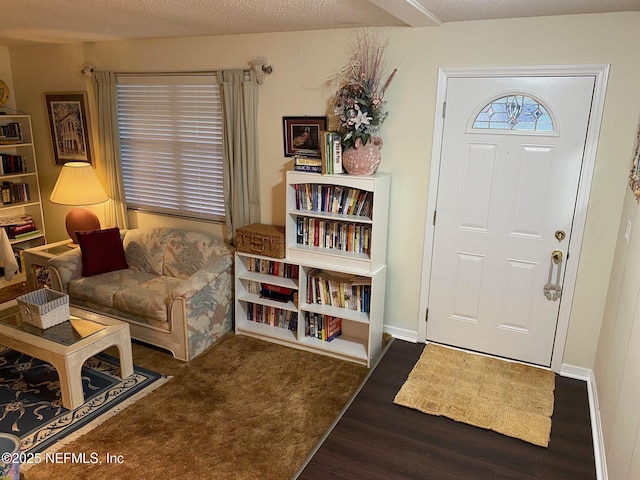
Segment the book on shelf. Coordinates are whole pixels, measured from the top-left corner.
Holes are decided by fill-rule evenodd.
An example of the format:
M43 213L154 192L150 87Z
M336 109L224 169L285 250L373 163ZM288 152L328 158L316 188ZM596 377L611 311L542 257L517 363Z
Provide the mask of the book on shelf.
M35 229L28 232L23 233L21 234L15 235L14 239L17 240L24 240L24 239L39 235L42 233L39 229Z
M289 318L288 330L290 330L296 332L298 327L298 316L296 311L293 316L292 314Z
M342 160L342 139L337 133L333 138L333 174L340 174L344 173L343 169Z
M322 166L318 165L319 166L313 165L294 165L294 170L321 174L322 172Z
M259 295L260 297L285 303L290 302L297 304L297 290L291 288L250 280L245 281L245 288L247 293Z
M298 155L294 155L294 165L301 165L320 166L322 165L322 161L320 157L316 156Z
M36 230L37 228L33 219L31 222L24 224L20 225L16 225L9 227L9 231L14 237L20 235L32 232Z
M296 290L289 288L276 285L262 283L260 293L261 297L277 301L287 303L285 302L293 301Z
M320 131L320 139L319 143L320 145L322 174L332 174L332 161L330 158L330 154L331 150L329 145L330 143L329 136L330 132L326 131Z

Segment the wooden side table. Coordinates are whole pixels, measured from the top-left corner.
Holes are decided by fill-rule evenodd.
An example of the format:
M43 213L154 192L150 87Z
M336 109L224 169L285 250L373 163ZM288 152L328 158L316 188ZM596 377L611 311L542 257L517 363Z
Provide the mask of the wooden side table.
M48 260L56 257L70 250L69 245L72 241L68 238L67 240L26 249L22 253L22 257L25 273L26 271L26 285L29 291L32 291L46 286L50 288L50 282L47 264Z

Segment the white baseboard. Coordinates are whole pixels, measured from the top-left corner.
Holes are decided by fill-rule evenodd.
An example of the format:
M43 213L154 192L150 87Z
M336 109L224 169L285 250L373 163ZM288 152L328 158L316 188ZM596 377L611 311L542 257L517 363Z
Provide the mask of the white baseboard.
M391 326L384 325L383 328L383 332L391 335L392 337L414 343L418 343L417 331L413 330L409 330Z
M561 367L560 375L570 378L586 381L588 393L591 422L597 480L608 480L602 428L599 407L597 389L594 374L592 370L565 364Z

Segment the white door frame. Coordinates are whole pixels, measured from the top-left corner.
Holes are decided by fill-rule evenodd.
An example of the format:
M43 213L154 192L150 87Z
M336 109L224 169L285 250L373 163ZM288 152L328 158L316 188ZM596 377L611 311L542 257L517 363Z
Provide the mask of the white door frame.
M439 69L438 86L430 171L422 272L421 280L419 316L417 334L418 341L426 342L426 324L425 320L428 307L431 258L433 253L434 226L432 221L436 207L444 125L443 108L447 92L448 79L462 77L473 78L477 77L558 76L595 76L594 94L587 132L584 154L576 203L574 221L568 255L563 286L563 300L560 307L551 363L551 369L556 372L560 371L562 364L581 249L601 123L609 70L609 65L598 65L520 66L486 67L444 67Z

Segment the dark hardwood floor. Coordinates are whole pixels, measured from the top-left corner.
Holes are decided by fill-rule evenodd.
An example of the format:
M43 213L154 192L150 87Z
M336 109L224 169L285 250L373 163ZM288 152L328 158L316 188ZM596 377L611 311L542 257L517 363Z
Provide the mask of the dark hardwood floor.
M384 356L348 409L324 442L298 476L299 480L332 480L339 479L362 480L424 479L443 480L504 480L508 479L585 480L596 479L586 382L556 376L555 404L549 448L542 448L486 430L459 423L443 417L433 416L393 404L393 400L423 350L424 345L394 340Z

